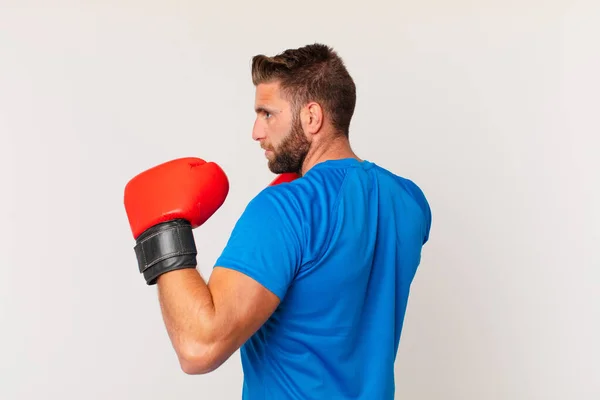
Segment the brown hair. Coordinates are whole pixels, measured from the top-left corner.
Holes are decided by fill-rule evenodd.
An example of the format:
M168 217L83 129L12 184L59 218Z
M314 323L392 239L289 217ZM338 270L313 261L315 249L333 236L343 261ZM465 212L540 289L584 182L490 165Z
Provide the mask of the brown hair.
M356 101L356 87L342 60L332 48L322 44L315 43L296 49L289 49L275 56L257 55L252 58L252 80L254 85L276 81L280 82L282 92L296 110L311 100L320 103L335 129L347 136L349 135L349 125L354 112Z

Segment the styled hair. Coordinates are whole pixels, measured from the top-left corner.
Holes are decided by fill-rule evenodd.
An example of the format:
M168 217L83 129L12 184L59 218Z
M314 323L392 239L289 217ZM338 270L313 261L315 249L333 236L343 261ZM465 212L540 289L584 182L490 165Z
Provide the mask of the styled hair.
M356 87L342 60L333 49L323 44L316 43L295 49L288 49L275 56L257 55L252 58L252 81L255 86L262 83L279 82L284 97L291 102L295 110L312 101L318 102L323 108L334 128L347 137L356 102Z

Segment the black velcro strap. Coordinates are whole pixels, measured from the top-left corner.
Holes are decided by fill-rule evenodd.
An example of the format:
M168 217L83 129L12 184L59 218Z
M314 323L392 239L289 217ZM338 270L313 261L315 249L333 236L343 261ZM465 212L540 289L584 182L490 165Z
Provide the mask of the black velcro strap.
M137 239L137 243L134 248L138 263L140 273L143 273L150 268L159 263L170 258L188 255L196 256L197 251L191 225L186 220L174 220L157 225L152 227L146 231Z

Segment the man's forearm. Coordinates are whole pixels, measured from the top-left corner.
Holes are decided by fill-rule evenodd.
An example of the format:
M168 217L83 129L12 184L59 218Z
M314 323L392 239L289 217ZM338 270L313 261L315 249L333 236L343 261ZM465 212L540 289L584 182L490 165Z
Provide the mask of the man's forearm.
M157 281L160 306L167 331L183 370L188 373L203 373L212 368L214 361L212 345L214 332L215 309L211 293L205 281L196 269L183 269L164 274Z

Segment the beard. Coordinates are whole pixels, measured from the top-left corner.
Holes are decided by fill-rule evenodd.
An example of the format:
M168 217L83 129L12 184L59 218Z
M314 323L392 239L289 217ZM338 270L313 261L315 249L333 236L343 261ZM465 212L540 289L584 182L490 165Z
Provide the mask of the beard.
M299 116L295 114L290 131L277 148L273 149L273 157L268 164L270 171L276 174L289 173L301 173L302 166L310 148L310 143L306 137L302 128Z

